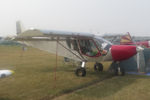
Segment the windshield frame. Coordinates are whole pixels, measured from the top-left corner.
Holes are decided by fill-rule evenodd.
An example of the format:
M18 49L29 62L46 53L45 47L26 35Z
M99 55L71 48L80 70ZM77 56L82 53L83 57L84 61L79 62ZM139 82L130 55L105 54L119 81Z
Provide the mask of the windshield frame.
M110 48L113 44L109 41L101 37L97 36L96 37L95 35L94 40L96 44L97 46L98 44L98 47L101 53L103 52L103 50L107 51L108 52Z

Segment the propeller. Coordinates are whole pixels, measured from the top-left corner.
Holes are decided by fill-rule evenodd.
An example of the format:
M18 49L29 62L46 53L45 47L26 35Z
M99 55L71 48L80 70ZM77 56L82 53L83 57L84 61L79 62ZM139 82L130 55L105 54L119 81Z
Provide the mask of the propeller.
M139 73L140 69L139 71L140 68L140 53L145 49L143 47L139 46L136 44L137 55L136 57L137 63L137 67Z
M140 54L141 53L137 52L137 60L136 58L137 62L137 67L139 73L140 63L140 56L139 58Z

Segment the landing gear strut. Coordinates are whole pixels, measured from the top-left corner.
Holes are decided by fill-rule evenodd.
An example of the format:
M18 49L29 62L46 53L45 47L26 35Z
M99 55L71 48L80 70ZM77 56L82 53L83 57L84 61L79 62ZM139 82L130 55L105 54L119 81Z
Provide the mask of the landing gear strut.
M77 68L75 72L76 75L78 76L82 76L82 77L86 76L86 75L85 62L82 62L81 67Z
M119 62L113 62L112 65L111 65L114 71L114 75L117 75L115 76L119 75L124 76L125 74L125 69L119 65L121 63ZM120 73L119 74L119 72L120 72Z
M94 66L94 70L97 71L102 72L103 70L103 65L101 63L97 63L97 61Z
M120 67L121 76L124 76L125 74L125 69L122 67Z

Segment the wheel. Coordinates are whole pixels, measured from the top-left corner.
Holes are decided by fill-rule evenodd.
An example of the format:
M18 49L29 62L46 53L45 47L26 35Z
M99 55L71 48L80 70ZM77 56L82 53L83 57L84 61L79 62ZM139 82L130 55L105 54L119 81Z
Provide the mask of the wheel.
M117 76L119 75L118 68L114 69L114 75Z
M103 65L100 63L96 63L94 66L94 70L97 71L101 71L99 72L103 71Z
M122 76L126 75L125 74L125 69L121 67L120 69L121 75Z
M77 68L75 72L76 75L78 76L82 76L82 77L86 76L86 69L84 68Z
M114 61L113 61L111 65L112 71L113 71L115 76L118 76L119 75L119 71L118 67L119 69L119 64Z

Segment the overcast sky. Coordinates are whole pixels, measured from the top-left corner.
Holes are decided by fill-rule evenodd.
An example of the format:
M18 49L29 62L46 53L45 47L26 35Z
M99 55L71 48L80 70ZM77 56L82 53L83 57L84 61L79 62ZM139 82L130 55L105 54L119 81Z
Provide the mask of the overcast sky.
M147 35L150 34L150 0L0 0L0 36L5 35L13 35L16 33L16 29L15 22L18 20L22 21L23 25L27 29L32 27L41 29L60 30L70 31L83 32L91 32L95 33L98 32L99 34L108 33L120 33L129 32L132 34L143 34Z

